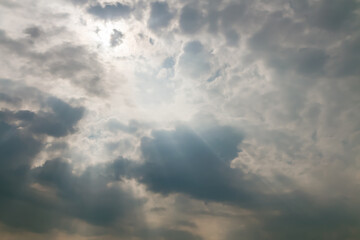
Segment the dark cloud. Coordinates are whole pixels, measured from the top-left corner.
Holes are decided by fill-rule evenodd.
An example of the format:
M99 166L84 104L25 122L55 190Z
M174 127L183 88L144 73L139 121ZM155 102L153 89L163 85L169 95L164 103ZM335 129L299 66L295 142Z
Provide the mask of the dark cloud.
M36 38L40 37L41 33L42 35L42 30L38 27L35 26L27 28L24 30L24 33L28 35L32 38Z
M167 27L173 17L173 13L170 12L168 4L165 2L155 2L151 3L151 8L150 17L147 24L150 29L154 30L158 30Z
M154 239L175 240L181 240L185 239L194 240L202 240L202 238L189 232L181 230L165 229L158 229L149 233L150 237L149 239Z
M0 163L2 167L1 168L2 170L9 169L16 169L22 167L29 167L31 161L40 150L42 145L41 142L34 138L31 133L24 131L19 130L16 125L11 125L5 121L3 116L4 112L0 112L1 120L0 130L1 142L0 154L2 159Z
M236 157L239 150L237 146L243 139L242 134L229 127L216 127L202 131L198 135L190 129L184 126L180 126L173 131L154 131L151 138L143 138L141 142L141 147L142 153L145 159L145 163L134 170L139 179L139 181L147 185L150 190L166 194L178 192L191 195L196 198L211 201L221 201L242 204L250 204L252 197L248 188L254 180L245 180L244 175L236 170L230 168L229 161Z
M251 48L255 51L269 51L278 50L285 41L289 44L295 41L295 37L301 38L304 31L304 25L299 23L295 23L291 18L286 17L280 12L276 12L268 15L266 21L257 32L254 33L248 41Z
M54 98L50 98L48 101L48 104L52 111L51 113L45 112L41 112L36 115L31 121L31 129L36 133L40 133L47 134L51 136L58 137L65 136L75 131L74 127L82 117L84 112L84 108L80 107L72 107L66 103L58 99Z
M300 49L299 49L295 56L294 64L292 64L296 67L296 71L301 74L305 75L320 72L322 71L328 57L325 51L321 49L307 48L302 48Z
M204 20L202 15L200 11L196 8L189 5L187 5L182 8L179 21L180 27L183 32L187 34L193 34L197 32L202 28L204 24Z
M116 186L112 187L107 184L116 180L116 173L109 165L103 164L89 167L80 175L75 175L73 165L67 161L59 158L47 161L41 166L31 170L33 162L45 144L45 139L39 138L37 134L47 134L54 137L61 137L73 132L75 127L83 113L83 108L75 108L57 98L49 98L46 102L49 107L48 112L42 111L37 113L26 110L13 111L5 110L0 112L0 183L0 208L1 212L0 221L5 224L16 228L25 229L32 232L47 232L54 228L71 229L71 223L67 223L66 219L81 219L91 224L102 226L110 226L118 220L125 219L130 220L136 211L135 207L141 206L143 200L136 200ZM67 145L52 144L51 149L61 151L67 148ZM33 188L33 183L46 188L45 192ZM50 191L55 191L56 197L49 198ZM121 226L126 228L125 223Z
M22 110L14 112L10 111L1 111L0 115L3 121L21 121L20 126L36 134L46 134L50 136L56 137L60 137L65 136L75 131L74 127L83 116L84 108L78 107L72 107L66 103L58 99L54 98L50 98L47 103L52 110L47 112L41 111L36 113L31 111L26 110Z
M84 108L80 107L73 107L59 99L52 97L46 98L46 95L35 89L18 84L9 80L1 80L0 85L7 92L8 96L17 95L23 98L19 98L21 103L23 99L28 102L38 102L42 107L45 103L48 109L44 106L42 111L37 112L29 110L14 110L2 109L0 112L0 121L1 125L0 142L1 169L10 169L16 171L20 169L22 172L29 169L35 156L39 153L43 146L43 139L39 138L39 134L45 134L56 137L65 136L74 132L75 126L83 116ZM16 107L21 108L20 104ZM24 95L18 94L24 92ZM47 99L46 102L42 99ZM19 176L14 177L14 179Z
M360 214L357 178L359 143L359 80L360 71L359 2L355 0L326 0L224 1L220 0L167 2L141 0L136 3L65 0L78 6L75 15L86 11L78 26L68 28L78 32L88 31L89 17L104 21L129 20L129 33L155 49L153 53L147 50L139 56L119 57L116 61L136 62L136 69L146 69L135 76L141 80L128 86L148 103L155 102L154 108L167 109L169 103L183 103L209 111L217 111L218 117L232 126L220 125L209 115L201 116L189 125L178 125L173 129L161 130L151 129L134 120L128 121L111 119L104 124L113 108L112 98L99 102L91 97L106 95L105 73L109 55L91 50L92 42L87 46L68 41L73 38L65 33L53 35L52 25L61 25L79 17L70 15L55 22L57 9L37 6L50 12L37 12L30 6L28 10L35 16L31 20L25 11L19 11L28 4L5 0L0 3L2 13L23 26L0 31L0 45L4 74L25 77L17 82L0 78L0 223L15 232L29 231L38 233L63 231L96 239L116 238L123 239L203 239L195 233L217 232L223 239L268 240L303 239L360 239ZM85 119L89 124L80 127L86 109L24 85L24 80L36 86L36 81L43 81L40 86L50 86L67 80L87 92L82 103L95 104L87 114L96 114ZM87 154L87 146L75 145L78 141L99 143L102 158L78 163L77 154ZM110 37L110 47L121 45L124 33L114 29ZM153 66L161 68L161 74L152 73L146 65L140 66L152 54L156 55ZM145 23L156 36L156 41L138 29L138 25ZM120 156L110 162L106 153L137 156L138 162ZM221 231L205 229L215 222ZM246 135L233 126L241 124L246 131ZM164 72L176 74L175 78L162 77ZM129 89L121 87L108 92L124 92ZM88 126L92 126L77 136L71 135ZM97 129L94 119L100 119L101 128ZM173 20L180 28L171 30ZM110 81L118 88L118 79ZM155 125L161 129L162 120Z
M24 85L21 81L13 81L9 79L4 79L0 78L0 87L1 85L0 92L1 94L6 95L6 98L9 98L15 101L16 103L14 106L18 108L21 107L24 102L29 103L38 104L42 104L46 105L46 100L48 96L36 88Z
M354 36L342 42L342 44L336 51L332 60L331 65L333 73L336 77L346 77L355 76L353 77L359 76L360 72L358 67L360 63L360 57L358 53L360 50L360 36Z
M324 73L323 70L325 64L328 59L328 55L322 49L306 48L300 49L283 49L279 52L276 52L271 55L267 56L267 64L271 67L280 72L286 72L292 70L303 76L306 76L314 74L319 74Z
M105 95L104 90L100 87L103 74L103 68L99 61L98 61L96 53L91 53L84 46L76 45L66 42L40 52L35 50L33 43L29 43L26 39L14 39L9 37L4 31L0 30L0 48L3 48L5 52L11 55L16 55L28 61L28 64L32 65L32 69L28 71L28 74L39 76L39 75L43 75L43 77L49 78L49 74L53 77L61 78L70 80L74 84L84 89L89 93L99 95Z
M248 6L247 6L245 2L242 3L238 4L229 4L225 9L221 11L221 22L222 28L227 29L231 28L234 25L243 23L241 21L244 16Z
M11 227L32 232L48 232L53 229L61 229L69 232L73 231L71 220L80 219L92 225L102 227L122 238L137 237L141 239L202 239L186 231L165 228L155 229L150 229L144 226L141 219L141 207L145 203L145 199L134 197L131 192L124 190L118 186L116 181L121 181L121 177L129 173L133 163L125 159L121 158L111 163L100 164L89 166L80 174L74 174L74 165L67 160L57 158L46 162L35 169L14 167L10 169L7 163L7 169L0 170L0 179L4 180L0 186L0 208L2 212L0 218L1 222ZM28 152L27 159L20 156L24 162L31 161L35 155ZM33 183L46 189L45 192L32 188ZM25 150L22 154L26 152L26 148L17 141L17 145ZM10 183L9 176L17 180ZM49 198L51 191L55 195ZM96 234L101 237L102 232ZM35 151L40 152L35 148L31 148ZM103 234L108 235L108 231Z
M352 0L346 0L342 1L332 0L323 0L313 4L316 6L312 6L311 13L310 22L317 26L331 31L338 30L350 21L355 17L355 11L359 5L358 1ZM306 8L306 5L302 7L302 8Z
M166 208L160 207L157 207L153 208L149 211L154 212L165 212L166 210Z
M0 93L0 102L3 102L14 105L18 105L21 101L21 99L20 98L15 96L11 96L5 93L1 92Z
M197 228L197 225L194 223L189 221L183 220L178 220L176 223L176 224L181 226L193 228Z
M110 45L113 47L115 47L121 44L122 43L122 39L124 36L124 34L122 32L115 29L113 29L113 33L111 35L110 41Z
M43 150L47 140L41 136L45 134L55 137L65 136L74 132L75 126L82 117L84 109L82 108L73 107L59 99L52 97L48 98L45 94L33 88L24 86L9 80L1 80L2 89L6 90L9 96L15 95L22 98L20 102L26 101L28 103L36 103L44 108L38 112L27 110L13 110L1 109L0 114L0 210L2 213L0 217L0 221L7 225L18 228L27 229L36 232L48 231L56 225L60 227L61 223L62 213L56 213L57 207L53 206L44 196L40 196L38 191L34 190L31 186L34 182L31 176L33 171L31 168L38 154ZM19 103L16 108L21 108L21 104ZM23 92L24 94L16 95Z
M52 229L58 228L62 228L70 229L69 224L66 224L64 220L62 219L63 215L41 201L35 200L35 193L29 196L30 192L27 193L23 192L22 196L10 197L8 196L0 198L0 209L2 213L0 217L0 221L13 229L19 229L37 233L43 233L47 232ZM24 189L26 186L20 186Z
M234 30L229 30L231 31L228 31L225 35L227 43L227 45L235 47L237 47L239 42L240 38L239 34Z
M231 234L226 238L233 239L245 238L251 240L270 239L274 239L284 240L289 238L298 240L306 238L307 239L357 239L360 235L359 227L360 225L360 220L358 216L358 209L356 212L352 212L345 206L345 202L328 204L301 203L301 199L294 199L290 202L285 202L278 215L262 213L258 217L258 224L247 226L243 231L239 230Z
M24 42L22 41L16 41L8 37L5 31L1 29L0 30L0 45L3 47L7 48L7 50L11 50L13 52L17 54L22 54L26 53L26 46Z
M267 180L258 176L250 174L244 174L241 169L232 169L229 162L240 151L237 146L241 143L244 136L233 128L221 126L204 127L197 133L184 126L179 126L173 131L153 131L151 138L146 137L142 139L141 148L145 160L143 164L126 167L125 175L132 172L134 177L147 186L149 190L163 194L182 193L192 197L206 201L213 201L232 204L251 211L255 220L243 223L247 226L226 238L235 239L243 238L255 240L267 238L272 239L302 239L304 235L309 239L336 239L344 237L350 239L360 235L356 230L360 223L357 211L353 212L348 207L345 199L333 199L326 203L300 190L291 179L281 175L277 176L280 183L289 190L284 192L277 190L275 186L268 185ZM192 228L196 226L183 222L177 223Z
M54 228L63 229L67 231L72 228L69 219L80 219L94 225L109 227L117 221L134 219L133 214L137 211L135 207L142 206L143 200L135 200L130 194L123 191L118 187L112 187L107 184L118 180L119 170L114 171L110 165L102 164L86 168L86 170L79 175L74 174L74 166L66 160L59 158L47 161L41 166L31 169L32 165L39 153L45 149L46 139L40 136L44 134L57 138L74 133L75 127L83 116L84 108L80 107L74 107L56 97L47 97L43 96L39 105L43 108L38 112L27 110L0 110L0 208L1 212L0 221L8 226L33 232L47 232ZM47 147L47 151L65 152L68 148L66 143L56 142ZM17 84L4 80L4 88L11 89L21 88ZM122 231L127 228L126 224L122 224ZM34 185L46 189L40 191ZM53 191L55 196L49 197ZM16 93L9 90L8 94ZM37 100L32 97L32 101Z
M240 32L246 30L253 28L251 26L255 19L259 17L258 14L265 14L263 13L257 13L255 8L252 8L254 1L244 1L240 2L232 1L222 7L218 7L220 6L222 1L213 1L214 4L209 3L207 7L207 14L205 17L208 28L209 33L214 34L221 33L225 37L227 45L231 47L237 47L240 39ZM249 11L253 10L254 12Z
M297 40L304 37L305 26L294 22L289 18L285 17L280 13L275 13L269 16L268 20L259 31L254 34L248 41L249 46L251 47L255 54L259 54L259 57L265 60L269 66L280 72L287 72L291 70L294 71L303 76L314 74L319 74L323 73L323 69L328 59L328 55L324 49L312 47L303 48L297 47ZM282 45L291 45L286 47Z
M72 226L64 220L68 218L74 218L81 219L91 224L108 227L126 217L127 221L132 219L137 207L142 205L143 200L133 199L129 193L123 192L120 188L107 185L116 180L114 171L106 164L89 167L80 175L75 175L72 164L62 159L56 159L48 161L41 166L34 169L29 169L35 156L40 152L43 143L34 139L30 133L19 131L1 121L0 128L0 135L2 140L0 146L1 164L0 177L1 181L0 188L0 208L2 212L0 220L10 226L35 232L45 232L55 228L68 228ZM49 198L46 192L42 193L31 187L34 183L39 184L55 191L57 198ZM125 224L121 226L126 228Z
M103 5L99 4L95 5L92 6L87 9L88 13L89 13L101 19L108 20L113 20L123 18L127 18L129 17L131 12L132 12L132 8L127 5L118 2L114 4L110 3L106 3Z
M46 186L50 186L56 190L58 195L66 204L66 210L64 209L68 215L82 219L92 224L108 226L114 223L118 219L128 217L135 212L135 207L141 205L141 200L137 201L131 197L128 193L122 192L119 188L106 186L109 182L116 180L111 170L107 169L106 165L101 165L89 167L79 176L73 175L73 168L71 164L60 159L56 159L48 161L42 166L34 170L34 174L38 182Z
M289 3L291 8L297 13L303 13L309 10L309 5L310 7L308 0L290 0Z

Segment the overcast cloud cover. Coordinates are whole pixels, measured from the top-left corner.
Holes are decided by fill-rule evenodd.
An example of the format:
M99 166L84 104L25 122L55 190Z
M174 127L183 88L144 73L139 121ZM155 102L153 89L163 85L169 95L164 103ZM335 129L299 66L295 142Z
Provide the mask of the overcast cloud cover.
M159 1L44 0L0 0L0 239L5 240L41 239L145 240L298 240L355 240L360 238L360 3L356 0L213 0L206 1L180 0Z

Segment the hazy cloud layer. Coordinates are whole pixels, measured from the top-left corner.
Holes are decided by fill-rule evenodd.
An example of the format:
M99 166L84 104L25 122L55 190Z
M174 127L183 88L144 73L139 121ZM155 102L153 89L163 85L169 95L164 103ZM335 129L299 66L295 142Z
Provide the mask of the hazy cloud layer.
M18 2L6 0L0 3L0 233L6 239L164 239L168 240L185 239L203 240L236 239L252 240L313 239L358 239L360 235L359 179L360 131L360 33L359 0L322 0L226 1L222 0L200 1L129 1L63 0L33 2L29 0Z

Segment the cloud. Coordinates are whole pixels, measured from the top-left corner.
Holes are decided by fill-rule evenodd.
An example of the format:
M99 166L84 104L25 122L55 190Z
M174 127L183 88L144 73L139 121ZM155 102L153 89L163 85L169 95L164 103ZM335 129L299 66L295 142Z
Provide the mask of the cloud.
M0 11L4 21L0 23L0 161L0 235L12 239L220 239L270 240L295 239L358 239L360 235L359 180L360 120L359 45L359 4L357 0L284 0L266 1L260 0L160 1L127 1L63 0L34 5L29 1L5 1L0 2Z
M110 119L107 123L107 128L112 132L116 132L120 130L121 131L128 133L134 133L139 129L140 125L138 122L134 121L135 120L130 121L128 125L123 124L120 122L114 119Z
M14 95L19 96L16 106L17 110L12 110L4 108L0 111L0 119L2 126L2 143L8 147L1 148L5 160L9 167L11 162L17 166L17 162L30 166L32 160L41 148L43 139L38 136L44 134L54 137L63 137L75 132L75 128L79 121L83 117L84 107L74 107L67 103L55 97L50 97L46 94L34 88L28 87L9 80L0 80L1 87L7 92L9 99ZM33 102L32 109L42 105L41 111L22 109L23 102L29 103ZM23 151L18 151L18 149L23 149Z
M0 102L5 102L10 104L15 105L19 104L21 101L21 99L17 97L13 96L9 96L8 94L1 92L0 95Z
M355 10L358 6L358 2L351 0L347 0L340 2L335 0L325 1L324 0L316 3L312 7L313 10L311 11L310 22L317 26L331 31L338 30L347 23L353 19ZM306 8L306 6L303 7Z
M124 36L125 35L121 32L115 29L114 28L112 35L111 33L110 45L113 47L115 47L121 44L122 43L122 39Z
M148 27L154 31L167 27L174 16L173 17L173 13L170 12L168 4L165 2L155 2L151 3L151 8L150 17L147 23Z
M60 78L69 80L72 83L84 89L88 92L99 96L104 94L104 90L100 87L104 69L97 58L96 53L90 53L86 47L66 42L49 48L44 51L36 51L33 45L24 39L15 39L8 37L5 31L0 30L0 48L4 48L5 53L12 55L13 54L22 59L28 60L30 65L32 65L32 71L28 71L28 74L41 74L45 77L49 77L49 73L54 78Z
M205 50L201 42L197 41L191 41L186 43L183 49L184 53L180 56L179 61L180 70L182 70L182 72L185 76L189 76L193 78L197 78L202 76L209 72L211 68L210 66L209 59L209 54Z
M0 167L1 165L0 176L1 181L0 188L0 208L2 213L0 218L3 223L16 228L28 229L35 232L41 232L51 230L55 225L60 227L62 214L57 213L54 208L51 209L46 199L38 195L37 191L31 189L32 180L31 173L31 168L39 153L43 150L47 140L40 135L45 134L55 137L60 137L69 134L74 131L74 127L82 116L83 108L76 108L54 97L49 98L38 90L15 83L9 80L2 80L1 84L2 89L6 89L9 96L24 91L25 95L17 95L22 98L20 102L16 107L21 108L21 102L33 102L42 105L42 100L47 99L46 103L49 109L44 108L41 112L36 112L29 110L13 110L3 109L0 113Z
M108 20L113 20L123 18L127 18L129 17L132 10L130 6L118 2L114 4L110 3L105 3L104 5L98 4L91 6L87 9L87 12L96 17L101 19Z
M344 41L343 42L340 47L336 50L335 56L332 60L331 67L332 65L333 74L337 77L351 77L351 76L355 77L359 75L359 70L356 66L360 63L360 59L357 53L359 49L360 43L360 38L359 36L355 36L351 38Z
M13 111L6 109L0 111L1 120L8 123L12 124L17 122L18 126L22 128L22 131L30 131L30 133L39 134L46 134L50 136L56 137L60 137L65 136L74 132L75 130L74 128L80 119L83 117L84 109L83 107L73 107L66 103L61 100L54 97L50 97L46 100L46 104L49 108L48 112L43 110L38 112L34 112L29 110L25 110Z
M255 54L259 53L259 57L265 60L268 66L279 72L284 73L291 71L294 71L302 76L310 76L316 74L324 74L324 69L329 57L325 49L318 47L307 47L303 48L296 46L296 39L292 37L298 35L298 38L303 38L304 25L293 22L293 20L283 16L279 12L269 16L268 21L258 32L254 33L248 41L248 45L252 48Z
M83 115L84 109L80 107L74 107L54 97L50 97L45 101L49 109L44 108L39 113L27 110L20 110L16 111L4 110L0 112L0 153L1 157L0 164L0 177L2 184L0 184L0 202L2 214L0 218L2 222L10 226L35 232L47 232L54 228L70 229L71 223L66 223L66 219L78 218L95 225L108 225L120 218L130 217L135 211L134 207L141 205L142 200L131 199L131 195L116 187L110 187L106 184L116 180L113 170L104 165L89 167L79 176L74 174L73 165L64 159L59 158L47 161L43 165L36 168L31 168L36 156L43 150L47 140L39 137L42 133L57 138L74 133L74 128ZM55 148L60 151L66 150L62 146ZM56 191L54 197L49 197L52 191ZM33 188L34 184L44 190Z
M27 231L46 235L55 229L69 233L77 230L76 224L87 224L87 235L95 232L99 236L106 236L108 231L113 231L117 236L125 239L132 235L150 239L175 239L185 237L189 239L202 239L187 231L163 228L147 228L141 220L142 208L146 202L146 198L137 196L125 186L124 177L130 173L134 167L134 162L121 158L114 161L87 166L80 173L66 151L70 151L67 138L76 133L76 127L83 117L84 107L75 107L55 97L50 96L34 88L9 80L1 80L1 89L6 90L7 96L17 95L23 91L18 104L12 106L17 109L1 109L0 114L0 205L1 214L0 220L4 225L20 231ZM61 157L54 158L34 167L39 155L49 151L58 152ZM42 108L38 111L32 109L38 107ZM46 139L45 135L53 137ZM30 109L23 109L24 105ZM60 138L62 141L53 141ZM130 125L136 124L132 121ZM24 102L33 104L28 105Z
M217 127L203 131L198 135L188 128L184 126L179 126L173 131L154 131L151 138L143 138L141 142L141 150L145 160L144 164L135 169L135 175L138 175L139 181L147 185L150 190L164 194L175 193L181 193L188 194L193 197L208 201L219 201L230 202L238 204L249 204L252 200L251 194L247 188L252 180L247 181L241 172L230 168L230 161L237 156L238 151L237 146L242 140L242 135L235 130L228 127Z
M290 236L296 239L305 235L310 238L321 238L325 236L347 237L359 235L357 231L350 233L349 229L356 230L360 223L357 212L350 212L343 199L318 200L311 195L299 189L291 179L281 175L277 176L278 182L267 183L268 180L262 177L250 174L246 174L240 169L232 169L229 162L240 151L235 143L240 144L243 140L244 135L229 127L217 126L205 127L197 134L187 127L179 125L175 130L165 131L153 131L151 138L142 138L141 147L145 162L139 165L135 164L131 166L123 167L126 161L118 160L123 163L119 169L126 169L122 174L136 178L147 186L149 190L166 195L181 193L206 202L217 202L231 204L238 206L251 212L255 221L242 221L247 226L243 229L235 231L226 237L230 239L237 239L241 237L254 240L262 239L266 236L270 239L286 239ZM179 222L179 224L194 227L186 222ZM289 190L283 192L281 185L286 186Z
M73 4L78 5L83 5L89 2L88 0L68 0L66 1L71 1Z
M73 169L72 165L60 159L55 159L48 161L42 166L34 170L35 177L40 184L54 188L60 198L67 202L65 211L68 215L82 219L92 224L108 226L113 223L119 218L130 217L135 211L135 207L141 205L141 200L137 201L128 194L115 187L111 187L105 186L116 178L111 175L112 171L106 169L106 166L99 165L87 168L79 177L72 173Z
M52 110L52 113L41 112L38 114L31 117L28 121L31 125L32 130L37 133L44 133L53 136L58 137L65 136L75 131L74 127L77 123L82 117L84 112L84 108L78 107L74 108L62 101L55 98L51 98L47 101L49 105Z
M227 239L238 239L242 237L251 240L259 240L264 238L284 240L289 238L296 239L302 239L305 237L308 239L324 239L355 238L360 234L358 230L359 220L356 213L350 211L340 203L331 205L326 207L314 204L301 204L299 200L295 200L290 204L285 202L285 206L293 206L292 208L283 207L281 212L277 215L262 215L259 219L261 224L253 226L248 226L247 230L243 231L236 231L229 235Z
M1 134L2 138L1 145L1 150L2 162L1 160L2 169L11 169L21 167L23 166L28 167L31 162L32 158L40 151L41 147L41 142L34 138L31 134L24 131L18 130L15 125L11 125L5 121L3 116L5 112L1 112L2 117L1 126Z
M24 30L24 33L28 34L31 38L36 38L40 37L41 33L42 35L42 30L39 28L35 26L31 27L29 27Z
M187 5L182 8L179 21L180 27L183 32L187 34L193 34L197 32L202 28L204 24L203 17L201 14L201 12L197 9L189 5Z
M246 1L243 1L245 2L239 4L235 4L233 3L228 5L225 9L221 11L221 22L222 28L227 29L231 28L233 25L241 23L248 7Z
M175 63L175 61L173 57L169 57L167 58L163 61L162 66L163 68L170 69L174 67Z
M154 239L179 240L185 239L194 240L201 240L202 238L189 232L181 230L162 229L158 229L150 233L150 239Z
M226 36L227 44L230 46L236 46L234 47L238 46L238 45L240 38L238 34L235 30L233 30L228 32L227 32L225 36Z

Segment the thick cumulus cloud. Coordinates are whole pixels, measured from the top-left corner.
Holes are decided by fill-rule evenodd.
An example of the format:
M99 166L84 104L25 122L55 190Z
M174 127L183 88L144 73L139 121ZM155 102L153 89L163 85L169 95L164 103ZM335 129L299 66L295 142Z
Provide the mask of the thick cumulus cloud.
M108 227L122 221L119 236L129 231L127 223L135 220L136 208L144 204L144 199L136 199L128 192L115 184L114 186L108 185L117 180L116 175L109 164L99 164L88 168L79 175L74 173L74 165L67 159L57 158L46 161L43 165L33 168L34 163L41 152L45 150L50 141L47 137L59 138L63 139L76 132L76 126L83 117L84 113L84 107L75 107L55 97L50 97L34 88L24 86L9 80L2 80L2 88L10 95L23 91L27 94L19 97L26 102L40 103L41 111L21 110L21 106L17 106L20 110L14 110L4 109L0 111L0 151L1 157L0 164L1 168L0 173L0 208L2 213L0 219L2 223L8 226L33 232L44 233L56 229L71 231L74 220L78 219L95 226ZM53 150L63 151L67 148L61 142L52 145Z
M76 124L82 117L84 108L73 108L62 101L55 98L51 98L47 100L51 111L47 112L42 111L37 113L27 110L20 110L15 112L7 110L1 111L2 121L21 121L21 128L28 128L32 132L38 134L46 134L50 136L56 137L60 137L65 136L75 131L74 127Z
M236 202L249 202L250 194L246 194L246 181L241 182L242 175L237 173L230 168L229 161L236 157L238 151L237 146L241 141L242 136L233 129L225 127L218 127L204 132L202 136L199 136L188 128L184 126L180 126L175 131L156 131L152 133L152 138L143 138L141 142L141 147L145 160L145 164L138 169L141 181L148 185L151 190L165 194L169 193L180 192L205 200L214 200Z
M57 0L52 2L41 0L36 4L29 0L17 1L0 1L0 170L0 236L11 239L197 239L283 240L288 239L360 239L359 180L360 120L360 33L359 0L278 0L144 1Z
M115 187L105 186L115 178L105 166L100 165L87 168L79 177L73 174L72 164L60 159L46 161L44 165L33 170L33 174L38 183L55 189L59 197L63 199L67 214L71 216L77 217L95 225L109 225L115 222L119 218L132 217L128 214L133 214L136 206L141 206L141 201L137 202L128 194Z
M8 90L22 91L26 91L28 95L23 96L23 100L30 101L38 101L44 99L49 108L46 112L45 108L40 112L36 112L28 110L19 110L15 111L4 109L0 112L1 130L0 152L1 154L1 169L0 173L1 183L0 197L2 213L1 218L2 222L11 226L29 229L35 231L43 231L52 227L54 223L59 223L57 214L54 214L53 210L47 209L48 205L44 203L44 199L39 198L35 192L30 189L31 179L31 167L36 157L43 148L46 142L43 134L56 137L65 136L71 133L79 120L82 118L83 108L74 107L56 98L50 98L35 89L13 83L9 80L2 80L2 88L7 90L8 95L14 94ZM24 216L25 211L29 216Z
M227 239L237 239L242 238L256 240L266 237L270 239L286 239L290 238L301 239L305 236L309 239L328 239L351 238L360 234L357 230L360 224L359 209L346 206L346 199L317 200L307 193L301 191L291 179L280 175L276 178L289 190L285 192L269 183L266 179L259 176L244 173L239 169L230 168L230 161L234 159L239 151L238 145L242 142L244 135L235 129L224 126L213 126L209 128L204 128L196 133L188 127L181 125L174 130L166 131L153 131L151 138L142 138L141 147L145 162L139 165L130 163L123 159L119 159L114 166L119 176L124 175L136 178L147 186L149 190L166 195L173 193L182 193L197 199L230 204L244 208L252 212L255 222L245 222L247 228L229 233ZM194 224L189 227L193 228Z
M1 83L3 99L1 103L12 109L3 108L0 112L0 180L0 208L1 212L0 221L6 226L25 231L41 234L46 234L55 230L69 232L77 231L73 224L88 224L89 231L101 236L106 236L109 230L122 239L126 239L132 236L149 239L200 239L202 238L187 231L162 228L147 228L141 220L142 213L141 208L147 202L144 197L135 197L133 193L122 186L123 177L132 171L134 164L125 159L121 158L113 162L96 164L92 166L87 166L81 173L76 173L75 165L69 158L56 158L48 160L34 168L38 156L46 151L60 151L61 155L65 157L68 147L66 138L77 132L76 127L84 116L85 108L72 105L33 88L11 80L1 79ZM32 103L31 108L40 107L41 111L24 109L27 103ZM115 123L108 123L111 129L120 127ZM14 102L8 99L17 99L12 95L18 95L18 100Z

